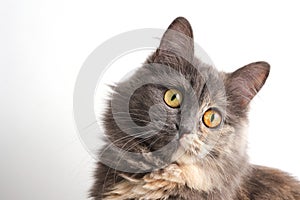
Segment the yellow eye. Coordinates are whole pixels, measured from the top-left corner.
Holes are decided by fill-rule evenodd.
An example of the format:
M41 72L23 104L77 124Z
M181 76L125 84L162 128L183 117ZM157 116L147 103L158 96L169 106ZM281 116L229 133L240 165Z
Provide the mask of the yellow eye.
M215 128L220 125L222 121L222 117L220 113L216 110L214 109L210 109L206 111L203 116L203 123L209 128Z
M175 108L179 107L182 101L182 95L180 91L176 89L170 89L166 91L164 96L164 100L167 105L173 108Z

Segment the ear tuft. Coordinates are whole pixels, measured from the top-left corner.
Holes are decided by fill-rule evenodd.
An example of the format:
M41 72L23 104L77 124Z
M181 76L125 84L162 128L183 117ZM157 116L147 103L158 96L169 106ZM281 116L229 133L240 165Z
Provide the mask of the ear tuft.
M266 62L256 62L247 65L241 68L230 74L227 79L227 83L226 87L228 95L230 101L235 103L234 107L235 106L240 108L245 109L256 94L257 94L264 84L269 74L270 70L270 65Z
M186 18L182 17L177 17L170 25L168 28L169 29L180 32L181 33L191 38L193 38L193 33L192 28L189 22Z
M190 23L186 19L182 17L178 17L171 23L161 39L160 45L156 52L155 57L153 61L156 62L166 64L185 65L188 63L192 63L194 56L194 49L193 32Z

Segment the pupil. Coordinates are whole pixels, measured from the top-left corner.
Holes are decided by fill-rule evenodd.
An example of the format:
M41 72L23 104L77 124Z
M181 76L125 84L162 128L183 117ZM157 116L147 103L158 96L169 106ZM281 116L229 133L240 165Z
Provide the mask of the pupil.
M177 94L175 94L171 97L171 101L175 100L177 96Z
M212 114L211 117L211 122L213 122L215 118L215 114Z

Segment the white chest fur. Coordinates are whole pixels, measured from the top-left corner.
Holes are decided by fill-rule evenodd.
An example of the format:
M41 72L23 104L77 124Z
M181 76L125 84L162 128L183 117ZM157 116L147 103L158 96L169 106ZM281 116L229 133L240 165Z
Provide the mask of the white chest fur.
M146 175L140 179L136 179L123 175L124 181L121 182L115 185L110 192L106 193L105 200L117 200L132 199L145 200L166 199L172 194L179 189L186 186L192 189L205 191L210 189L212 185L210 178L203 173L200 168L196 164L182 165L175 164L171 164L167 167L150 173Z

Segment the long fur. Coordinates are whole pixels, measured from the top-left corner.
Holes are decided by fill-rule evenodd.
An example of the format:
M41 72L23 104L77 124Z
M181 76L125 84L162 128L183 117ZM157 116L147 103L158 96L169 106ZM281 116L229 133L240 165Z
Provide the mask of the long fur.
M252 165L248 162L248 157L246 152L247 144L247 114L250 101L261 88L269 75L270 65L265 62L252 63L243 67L232 73L218 72L215 68L204 63L194 57L193 34L190 24L186 19L179 17L173 21L162 38L160 46L147 60L141 68L128 80L117 84L110 98L104 118L104 124L107 143L105 147L100 150L99 161L95 174L95 183L89 195L95 200L144 200L148 199L183 200L228 200L235 199L244 200L279 199L300 200L300 184L287 174L278 170ZM220 127L213 129L207 127L201 120L204 112L212 107L218 109L222 115L223 119ZM168 88L178 88L183 94L184 98L180 108L172 108L166 105L163 99L164 93Z

